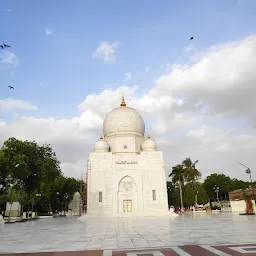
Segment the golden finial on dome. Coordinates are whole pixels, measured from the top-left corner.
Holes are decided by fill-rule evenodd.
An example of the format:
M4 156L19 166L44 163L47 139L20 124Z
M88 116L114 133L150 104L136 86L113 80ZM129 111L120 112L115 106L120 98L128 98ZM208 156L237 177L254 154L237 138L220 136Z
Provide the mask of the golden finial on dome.
M149 134L148 134L147 138L150 139L151 138Z
M102 135L100 138L100 140L103 140L104 139Z
M120 105L121 107L125 107L126 105L124 98L124 95L122 93L122 101Z

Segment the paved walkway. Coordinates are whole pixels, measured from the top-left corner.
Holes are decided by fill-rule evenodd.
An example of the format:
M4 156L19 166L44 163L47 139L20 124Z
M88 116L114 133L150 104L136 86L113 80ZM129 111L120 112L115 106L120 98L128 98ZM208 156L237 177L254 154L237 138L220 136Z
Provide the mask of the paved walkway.
M161 248L138 250L99 250L79 251L57 252L41 252L37 253L15 254L0 254L2 256L217 256L215 255L224 256L239 256L243 255L248 256L256 256L256 244L245 244L243 245L221 245L215 246L211 245L195 245L175 246L168 248Z
M189 245L207 245L230 244L252 244L256 242L256 220L255 216L242 216L227 213L201 214L188 214L175 218L155 218L113 219L92 220L81 221L76 218L59 218L31 221L23 223L7 224L0 226L0 253L21 253L75 251L94 250L100 250L109 253L109 250L115 250L114 256L118 256L116 250L124 250L131 249L135 250L155 248L170 248L167 255L176 255L174 254L169 254L171 249L173 252L181 250L195 250ZM182 253L181 255L191 255ZM154 256L163 256L158 254ZM207 255L215 255L213 254L204 254Z

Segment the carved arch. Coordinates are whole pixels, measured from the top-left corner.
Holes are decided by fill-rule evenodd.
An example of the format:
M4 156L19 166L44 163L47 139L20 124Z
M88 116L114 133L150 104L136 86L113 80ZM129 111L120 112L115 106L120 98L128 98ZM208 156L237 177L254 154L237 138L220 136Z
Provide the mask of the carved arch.
M136 184L135 180L131 177L127 175L123 177L119 182L118 187L118 191L128 192L131 191L135 191L136 189Z

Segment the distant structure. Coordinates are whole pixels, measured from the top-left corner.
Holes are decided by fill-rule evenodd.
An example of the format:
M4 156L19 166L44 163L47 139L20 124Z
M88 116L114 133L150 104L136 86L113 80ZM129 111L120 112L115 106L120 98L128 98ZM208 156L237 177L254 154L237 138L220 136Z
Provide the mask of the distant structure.
M254 188L248 188L244 190L241 189L235 190L231 192L229 192L229 196L230 200L242 200L244 199L243 194L244 196L244 193L252 200L256 199L254 198L256 194L256 189Z
M79 192L75 192L73 196L73 198L70 204L69 205L69 210L71 210L71 215L77 216L81 215L81 202L82 204L81 196Z
M9 216L10 213L10 217L16 217L20 216L21 212L21 206L19 202L13 202L12 205L8 202L6 204L5 216ZM1 215L1 211L0 213Z

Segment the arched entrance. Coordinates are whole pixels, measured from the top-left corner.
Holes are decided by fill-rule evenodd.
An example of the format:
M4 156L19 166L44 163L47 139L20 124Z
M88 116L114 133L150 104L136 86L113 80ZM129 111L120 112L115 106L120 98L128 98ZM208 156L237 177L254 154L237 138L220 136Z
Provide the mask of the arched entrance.
M137 196L137 191L136 184L133 178L129 176L125 176L119 181L118 190L118 212L121 213L128 213L137 212L137 201L138 203Z

